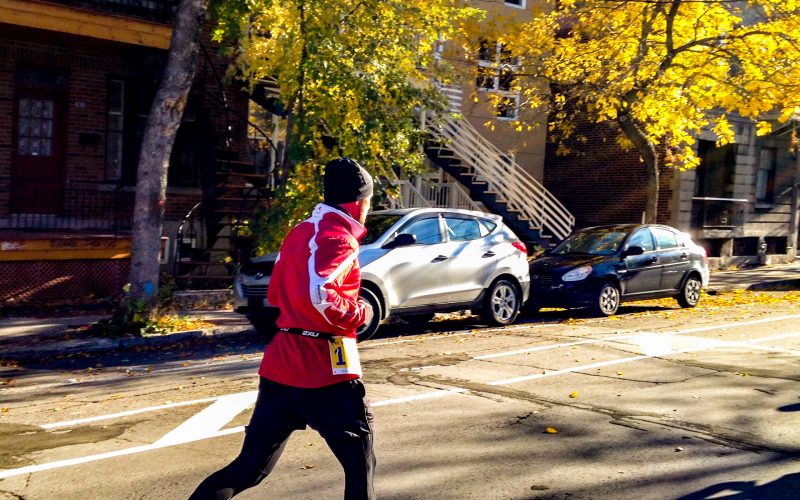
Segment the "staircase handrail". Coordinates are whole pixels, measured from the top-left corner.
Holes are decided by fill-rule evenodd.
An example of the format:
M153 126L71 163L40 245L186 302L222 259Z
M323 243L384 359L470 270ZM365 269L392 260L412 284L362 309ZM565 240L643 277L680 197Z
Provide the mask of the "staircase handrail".
M400 186L401 192L400 200L401 208L409 208L422 207L429 208L432 206L429 202L417 188L413 183L405 179L398 179L390 179L390 183L395 186Z
M474 174L476 180L486 182L489 186L491 192L496 195L498 200L506 203L509 210L519 213L533 229L546 229L559 239L563 239L571 232L576 219L559 200L531 175L479 133L467 120L458 120L453 118L428 116L426 127L433 132L449 141L448 146Z

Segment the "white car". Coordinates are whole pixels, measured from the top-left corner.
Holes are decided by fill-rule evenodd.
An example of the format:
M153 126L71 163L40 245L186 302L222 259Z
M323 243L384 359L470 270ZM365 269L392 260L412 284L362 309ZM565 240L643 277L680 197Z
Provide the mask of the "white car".
M392 316L398 316L411 323L428 322L434 313L470 309L480 313L484 321L493 325L505 325L514 322L528 296L530 284L526 245L503 224L500 216L481 212L452 209L418 208L375 211L368 215L366 226L368 231L362 241L359 255L362 277L361 299L370 303L376 313L373 321L359 331L359 339L368 338L375 334L381 322ZM242 313L270 307L266 299L266 293L277 254L267 254L241 266L234 280L235 307Z

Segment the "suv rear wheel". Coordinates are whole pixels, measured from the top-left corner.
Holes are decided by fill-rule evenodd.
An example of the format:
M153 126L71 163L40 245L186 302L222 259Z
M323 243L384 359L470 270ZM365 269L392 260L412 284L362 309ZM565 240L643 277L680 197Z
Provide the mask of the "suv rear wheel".
M519 313L521 308L521 295L518 288L514 283L507 279L499 279L490 286L484 301L483 309L481 314L484 321L494 326L502 326L510 324L515 320Z
M374 336L378 329L382 318L382 310L380 302L374 292L366 288L362 288L360 292L359 300L368 303L372 308L373 312L373 316L370 322L365 324L357 330L357 340L359 341L366 340Z

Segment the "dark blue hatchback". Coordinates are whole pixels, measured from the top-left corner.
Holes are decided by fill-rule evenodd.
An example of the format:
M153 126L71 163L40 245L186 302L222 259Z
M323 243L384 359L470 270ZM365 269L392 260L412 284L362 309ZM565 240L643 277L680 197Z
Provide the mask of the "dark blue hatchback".
M531 292L526 308L528 313L534 313L543 307L588 307L598 315L609 316L615 314L621 302L674 296L682 307L694 307L700 299L701 290L707 286L709 274L706 251L692 241L689 235L666 225L621 224L586 228L575 232L542 257L533 261L530 266Z

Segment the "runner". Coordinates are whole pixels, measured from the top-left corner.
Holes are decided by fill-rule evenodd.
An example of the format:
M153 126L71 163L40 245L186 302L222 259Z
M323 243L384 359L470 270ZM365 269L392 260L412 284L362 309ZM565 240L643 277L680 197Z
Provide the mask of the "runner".
M363 225L370 207L374 182L367 171L351 158L340 158L327 163L324 175L324 202L316 206L311 216L291 230L284 241L270 281L267 300L281 310L277 323L279 331L265 350L260 369L259 395L239 455L232 463L205 479L190 498L195 499L227 499L259 483L271 472L292 432L309 426L319 432L342 465L345 473L344 499L374 499L373 476L375 461L373 450L373 415L360 380L361 370L356 343L356 329L371 320L372 311L368 304L358 301L361 280L358 259L358 240L367 232Z

